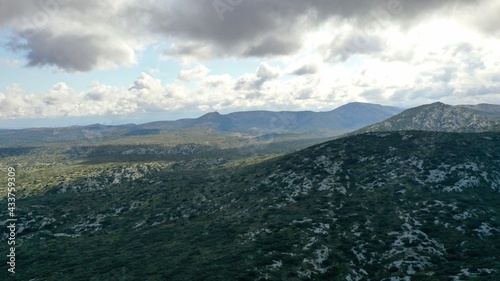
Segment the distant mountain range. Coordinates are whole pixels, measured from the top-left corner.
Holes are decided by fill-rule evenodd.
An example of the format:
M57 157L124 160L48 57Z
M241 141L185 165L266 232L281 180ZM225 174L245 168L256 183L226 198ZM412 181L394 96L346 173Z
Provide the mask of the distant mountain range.
M76 126L57 128L35 128L16 130L0 130L0 146L31 143L43 141L48 142L74 140L88 138L124 137L131 136L161 134L170 130L189 129L209 129L224 132L240 132L258 135L275 132L308 132L320 130L339 131L351 131L386 119L400 113L403 109L390 106L356 102L341 106L331 111L325 112L301 111L297 112L291 111L274 112L270 111L257 111L237 112L223 115L217 112L209 113L195 119L182 119L174 121L159 121L137 125L131 124L112 126L97 124L85 126Z
M257 111L237 112L224 115L217 112L209 113L195 119L183 119L175 121L164 121L148 123L136 126L137 128L144 129L170 129L193 128L198 127L215 129L226 132L248 132L257 131L270 132L279 131L307 131L323 129L332 130L353 130L373 123L378 122L402 112L402 108L365 103L354 102L341 106L331 111L325 112L301 111L283 111L279 112L267 111Z
M0 147L31 144L39 142L52 142L99 138L99 139L168 134L173 130L198 129L218 131L228 133L242 133L265 137L270 134L281 133L305 133L323 131L341 133L356 131L351 134L368 132L414 130L452 132L469 132L500 131L500 105L486 104L453 106L438 102L405 110L401 108L375 104L354 102L347 104L326 112L300 111L283 111L279 112L267 111L257 111L237 112L223 115L217 112L208 113L198 118L151 122L143 124L128 124L113 126L97 124L85 126L76 126L57 128L33 128L17 130L0 130Z
M440 102L420 106L406 110L401 113L381 122L359 129L355 133L390 131L415 130L450 132L473 132L492 131L500 129L500 105L488 104L451 106Z

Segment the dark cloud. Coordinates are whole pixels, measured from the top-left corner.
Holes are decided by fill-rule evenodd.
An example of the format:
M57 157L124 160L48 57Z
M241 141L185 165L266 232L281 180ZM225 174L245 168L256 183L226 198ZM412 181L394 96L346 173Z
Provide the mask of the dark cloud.
M305 75L314 74L318 72L318 65L313 63L308 63L296 68L289 72L291 74L299 76Z
M18 48L27 52L28 65L33 66L56 66L70 72L79 71L89 71L100 67L102 63L116 65L121 64L125 62L129 64L133 61L132 55L125 50L116 46L111 42L105 36L92 34L66 34L58 35L43 31L35 34L24 43L17 46Z
M194 42L182 42L184 43L174 44L168 49L163 52L163 55L174 58L179 57L191 57L204 60L209 59L214 55L213 50L208 46L206 44Z
M278 9L271 1L256 3L249 1L244 1L232 10L225 13L224 20L220 19L211 1L175 1L161 7L153 6L148 8L147 12L150 17L148 23L147 29L157 34L171 38L173 37L181 41L198 42L190 45L210 45L213 51L213 55L221 57L234 56L241 56L256 57L289 54L297 50L301 46L300 37L302 32L308 29L307 22L301 24L297 22L291 23L290 20L298 16L293 14L291 18L273 17L279 13L287 12L273 9ZM196 49L168 50L172 53L195 54ZM281 5L284 10L288 10L287 5ZM132 14L138 13L134 8Z
M247 50L244 51L243 55L248 56L257 57L261 57L277 55L287 55L295 52L301 47L300 42L296 40L282 39L281 40L275 37L270 37L263 39L263 41L257 45L250 46Z
M0 1L0 27L5 24L7 24L11 21L16 19L20 19L22 17L29 18L29 15L35 15L35 13L42 9L36 5L35 1Z
M310 1L296 0L265 0L243 1L238 5L231 6L230 2L219 0L231 7L223 12L223 18L221 19L212 1L176 1L159 6L157 1L151 1L146 4L141 3L141 9L132 9L131 13L135 15L141 11L149 14L148 29L161 35L199 42L202 46L208 44L214 49L213 54L218 56L257 57L294 54L303 45L303 36L323 23L332 19L346 20L352 23L365 33L377 28L385 28L395 23L409 22L430 11L440 8L468 2L464 0L431 1L387 0L364 1L358 0L314 0ZM381 42L375 37L368 35L353 35L340 46L334 45L332 52L342 52L343 57L353 53L368 53L380 50ZM186 49L184 53L197 54Z
M479 0L474 3L464 0L422 0L418 1L402 0L268 0L238 1L217 0L230 7L222 12L214 7L214 1L185 1L181 0L165 1L156 0L130 1L97 0L81 1L58 0L48 1L2 1L0 12L0 27L8 26L20 34L24 31L31 31L24 49L28 53L29 65L34 66L53 65L69 71L82 71L130 64L135 51L160 38L165 38L175 43L165 54L172 56L190 56L194 58L231 57L268 57L294 54L304 45L304 36L330 20L352 24L367 36L351 35L330 46L329 56L334 57L338 54L345 58L354 53L371 53L379 51L382 45L378 38L368 31L393 25L408 26L433 11L451 9L464 5L483 7L482 3L493 3L492 0ZM498 31L499 17L488 16L484 22L469 20L487 31ZM359 47L360 40L367 41Z

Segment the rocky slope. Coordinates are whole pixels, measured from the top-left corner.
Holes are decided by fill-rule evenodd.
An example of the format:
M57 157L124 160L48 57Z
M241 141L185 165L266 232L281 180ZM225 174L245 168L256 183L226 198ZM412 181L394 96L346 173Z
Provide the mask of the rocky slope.
M500 280L500 149L500 134L492 132L475 134L406 131L385 133L370 133L347 137L318 145L283 157L248 167L166 172L160 170L146 175L143 171L111 171L100 175L109 178L109 186L99 189L88 188L85 192L66 192L71 183L56 187L51 194L23 199L18 202L20 227L18 236L21 241L19 267L23 269L19 275L24 280L88 280L95 278L106 280L413 280ZM140 172L141 177L122 179L128 172ZM112 184L117 177L121 179L121 184Z
M500 105L495 105L483 104L479 105L453 106L438 102L432 104L424 105L406 110L401 113L386 120L360 129L356 133L384 131L418 130L452 132L476 132L487 131L498 127L500 123Z

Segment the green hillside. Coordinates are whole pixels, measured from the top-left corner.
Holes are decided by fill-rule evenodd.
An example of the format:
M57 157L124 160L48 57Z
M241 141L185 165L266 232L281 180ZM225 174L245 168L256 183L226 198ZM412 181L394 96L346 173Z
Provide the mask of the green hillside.
M18 213L23 229L19 234L17 274L13 280L454 280L500 280L500 170L500 133L445 133L408 131L404 132L362 134L331 141L280 157L229 166L225 165L194 168L155 169L139 164L126 170L104 169L99 173L54 185L42 195L30 196L18 201ZM6 274L6 264L1 264L0 273ZM1 255L7 255L3 240ZM7 219L3 213L0 221ZM111 184L118 178L120 183Z

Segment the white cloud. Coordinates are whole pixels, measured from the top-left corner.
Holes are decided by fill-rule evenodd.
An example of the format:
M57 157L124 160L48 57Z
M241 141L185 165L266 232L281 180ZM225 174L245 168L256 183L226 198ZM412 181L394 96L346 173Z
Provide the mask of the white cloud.
M95 85L90 91L78 92L64 83L58 83L45 92L38 94L24 92L19 85L13 85L0 94L0 118L41 118L45 117L118 115L145 112L215 110L226 112L230 111L260 109L281 110L307 109L311 110L328 110L347 102L356 101L364 101L398 105L414 105L432 102L437 99L454 104L461 103L500 102L500 75L494 63L480 70L471 69L465 61L461 64L450 63L448 68L435 68L456 56L453 48L442 58L442 62L438 61L418 66L399 61L389 61L380 58L363 56L358 69L342 64L333 65L325 63L321 67L322 71L314 74L283 77L280 69L264 62L254 73L247 73L236 78L226 75L208 75L205 66L199 66L195 68L204 71L194 71L190 74L203 73L193 80L177 80L167 84L148 74L142 72L129 89L120 88L99 84ZM488 84L477 83L475 76L482 77Z
M193 80L194 79L199 79L204 77L209 73L209 69L203 65L199 65L191 69L181 70L178 76L178 79L184 82L189 82Z
M134 90L143 91L143 90L150 91L160 91L162 87L161 84L160 80L156 79L150 75L146 73L141 73L140 77L135 81L132 87L130 87L130 90Z
M269 80L277 78L281 75L282 71L279 67L274 67L265 62L262 62L259 67L257 71L257 77L258 77L265 80Z

